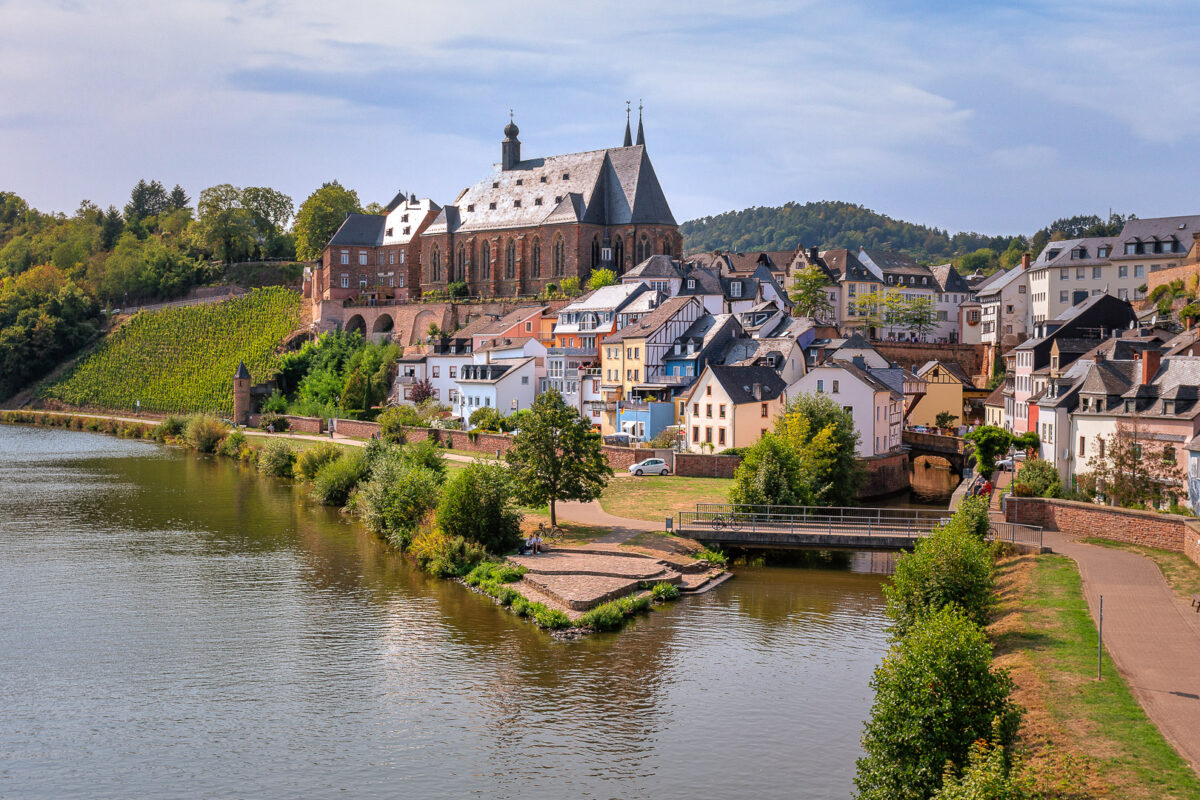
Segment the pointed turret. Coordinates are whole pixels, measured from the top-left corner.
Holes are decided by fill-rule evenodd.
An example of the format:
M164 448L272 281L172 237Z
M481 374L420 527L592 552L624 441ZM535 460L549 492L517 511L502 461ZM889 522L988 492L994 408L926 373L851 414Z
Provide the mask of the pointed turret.
M631 131L630 116L631 116L630 101L627 101L627 122L624 135L623 147L629 147L633 144Z
M639 125L637 130L636 145L645 146L645 141L642 118L643 112L643 106L641 100L639 100Z

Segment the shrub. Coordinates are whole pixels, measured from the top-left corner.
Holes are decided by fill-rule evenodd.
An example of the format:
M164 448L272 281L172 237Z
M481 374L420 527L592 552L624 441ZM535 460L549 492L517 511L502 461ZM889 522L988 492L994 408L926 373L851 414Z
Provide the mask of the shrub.
M569 617L563 612L556 609L552 609L540 603L528 602L526 606L526 612L539 627L550 629L558 629L568 627L571 623Z
M965 529L961 521L955 520L919 541L911 553L902 553L897 557L895 572L890 583L884 587L888 614L895 623L894 635L903 636L924 615L955 604L974 624L984 626L993 603L994 574L991 552L987 544Z
M426 572L436 577L458 577L469 571L487 557L487 553L478 545L467 541L461 537L447 537L443 534L437 542L436 549L430 557L418 558L418 565Z
M422 423L417 411L412 405L399 405L386 408L379 414L376 420L380 427L380 439L395 444L403 444L406 440L404 428L418 426Z
M459 536L476 543L493 553L502 553L514 549L521 541L520 521L521 516L513 504L513 493L508 471L504 466L474 462L463 469L445 485L438 508L438 522L448 535Z
M704 561L715 566L725 567L728 562L727 556L719 550L712 550L706 548L694 554L695 558L699 560Z
M652 602L650 596L628 596L598 605L581 616L578 624L583 627L588 627L598 631L610 631L617 630L623 627L628 617L648 610Z
M219 453L224 456L234 458L239 458L242 449L247 443L247 436L240 430L234 430L225 437L219 448Z
M658 582L652 588L652 595L655 600L662 601L677 600L681 595L679 588L673 584L665 582Z
M488 406L483 406L475 410L469 417L469 422L473 428L488 431L500 432L504 430L504 423L503 418L495 408Z
M982 540L988 535L990 528L989 501L982 497L966 497L961 503L952 519L965 530Z
M260 421L259 428L265 431L269 429L275 432L283 432L289 429L290 424L287 418L281 415L268 413L261 416Z
M295 451L286 440L278 439L269 440L258 454L257 465L259 472L265 475L282 478L290 478L293 474L293 467L296 457Z
M340 507L346 504L351 494L365 475L362 454L358 452L344 453L341 458L326 464L319 470L313 481L312 496L318 503Z
M164 441L168 438L181 436L186 424L186 420L180 417L168 416L155 429L155 439L159 441ZM94 431L98 429L98 421L94 419L88 420L88 429Z
M934 794L932 800L1036 800L1047 796L1038 791L1034 774L1020 762L1013 764L1004 745L980 740L972 744L968 757L968 764L960 777L956 776L952 764L948 764L944 774L942 788ZM1077 783L1072 789L1080 788Z
M435 475L439 483L445 480L447 468L445 459L436 442L430 439L426 439L406 445L400 451L403 461L411 467L422 467L427 469Z
M323 466L339 458L343 452L342 448L331 442L319 442L313 446L300 452L297 456L295 466L295 474L311 482Z
M191 447L202 453L214 453L229 430L228 426L223 422L213 417L201 414L189 416L184 431L184 438Z
M287 409L287 398L276 388L262 403L260 409L263 413L276 415L285 413Z
M392 544L401 549L407 547L417 526L437 504L439 489L438 476L426 467L408 464L399 449L393 447L377 456L369 466L369 476L359 488L354 500L354 510L372 530L386 537ZM323 468L317 479L318 483L323 473L341 460ZM455 534L439 524L439 528L450 536ZM365 458L359 466L365 474Z
M992 651L984 632L957 608L946 608L921 617L906 635L895 642L875 672L871 684L876 696L861 744L866 754L858 760L855 782L860 800L926 800L940 788L947 761L960 768L966 765L973 742L991 737L996 744L1010 746L1020 719L1020 709L1009 700L1013 683L1006 671L991 669Z
M1063 493L1059 474L1057 468L1050 462L1040 458L1027 460L1018 471L1014 481L1027 487L1027 496L1050 497L1060 497Z

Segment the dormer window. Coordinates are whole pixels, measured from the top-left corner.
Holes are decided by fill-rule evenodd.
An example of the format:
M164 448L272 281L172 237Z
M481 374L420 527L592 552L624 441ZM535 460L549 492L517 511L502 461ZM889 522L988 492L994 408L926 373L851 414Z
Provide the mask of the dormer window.
M557 204L561 202L562 200L562 196L560 195L556 195L555 198L555 203Z
M548 179L547 180L547 176L543 175L539 177L539 181L542 183L547 183Z
M467 209L468 212L472 212L476 209L475 208L474 204L468 204Z
M516 181L516 185L520 186L523 185L523 179L518 178Z
M494 211L497 207L496 201L495 203L494 201L489 203L489 209Z
M1124 251L1125 255L1135 255L1141 253L1141 243L1136 241L1125 243Z
M922 283L923 285L927 285L928 281L928 278L926 277L922 277Z
M1058 257L1061 252L1061 249L1050 249L1047 254L1047 260L1052 260Z
M391 237L393 234L393 228L390 227L386 229L386 236Z
M730 292L732 297L742 297L742 286L740 282L735 282L730 285Z
M569 180L570 176L568 172L564 172L563 174L562 172L562 180Z
M893 276L889 275L888 278L888 283L891 284L895 281L894 280Z
M1108 245L1103 245L1098 248L1097 255L1100 258L1106 258L1109 256L1111 249Z
M1174 415L1176 413L1175 408L1175 400L1165 400L1164 403L1163 410L1164 414L1170 415Z
M514 207L521 207L521 200L517 199L513 202Z
M688 278L687 283L687 289L695 289L696 285L695 279Z
M537 197L536 199L535 197L535 206L540 206L543 204L543 200L541 197Z
M499 184L500 185L498 181L494 181L492 185L492 188L499 188Z

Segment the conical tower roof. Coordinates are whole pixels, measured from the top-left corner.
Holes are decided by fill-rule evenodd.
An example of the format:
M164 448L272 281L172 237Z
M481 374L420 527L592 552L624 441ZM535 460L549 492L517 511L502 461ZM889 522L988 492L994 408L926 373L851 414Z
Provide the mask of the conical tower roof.
M251 376L243 360L239 365L235 374L235 379L251 379Z

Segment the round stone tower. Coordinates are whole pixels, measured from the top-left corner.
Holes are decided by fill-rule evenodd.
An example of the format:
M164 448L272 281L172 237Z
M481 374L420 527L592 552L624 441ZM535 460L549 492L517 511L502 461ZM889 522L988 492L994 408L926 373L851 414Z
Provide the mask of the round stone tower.
M251 410L251 396L250 392L251 382L251 376L244 362L240 362L234 377L234 405L233 422L238 425L248 425Z

